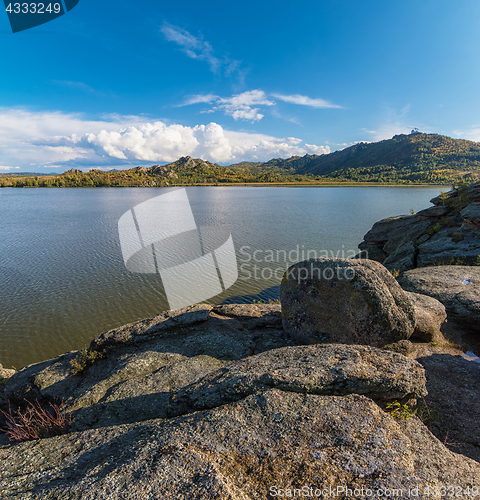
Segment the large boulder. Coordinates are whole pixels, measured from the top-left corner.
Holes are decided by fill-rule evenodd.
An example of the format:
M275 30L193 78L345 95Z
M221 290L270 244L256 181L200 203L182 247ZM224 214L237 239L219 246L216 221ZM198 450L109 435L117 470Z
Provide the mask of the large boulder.
M474 266L434 266L425 268L412 269L400 274L397 279L400 285L406 290L430 296L438 300L445 306L448 316L456 320L461 324L469 327L477 332L480 330L480 267Z
M377 347L409 338L415 329L414 308L412 302L384 266L375 261L354 259L311 259L291 266L286 273L281 285L280 296L284 329L294 341L306 344L310 343L327 342L349 344L363 344Z

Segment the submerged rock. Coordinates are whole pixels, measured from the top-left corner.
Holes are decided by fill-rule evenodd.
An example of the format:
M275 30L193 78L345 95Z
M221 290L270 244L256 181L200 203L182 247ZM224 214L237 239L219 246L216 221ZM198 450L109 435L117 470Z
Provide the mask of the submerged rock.
M414 330L414 308L412 302L384 266L375 261L351 259L312 259L295 264L289 268L282 282L280 295L284 330L297 342L304 343L326 342L380 346L409 338Z

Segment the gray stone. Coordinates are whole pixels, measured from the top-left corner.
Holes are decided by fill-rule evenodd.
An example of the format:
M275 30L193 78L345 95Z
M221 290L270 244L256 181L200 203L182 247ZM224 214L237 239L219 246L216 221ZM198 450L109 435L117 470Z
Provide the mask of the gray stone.
M408 241L398 248L391 254L387 257L383 263L384 266L391 271L402 271L410 269L415 267L416 259L416 248L412 241Z
M388 487L424 491L429 487L472 486L480 475L480 464L447 450L414 415L408 421L392 417L378 405L398 396L400 400L425 393L425 378L420 365L400 355L365 346L322 345L293 347L280 328L278 306L252 305L248 307L232 306L211 309L206 321L182 323L177 313L169 328L151 329L160 322L155 318L113 331L92 342L91 347L103 345L107 355L97 360L80 375L71 375L69 362L79 354L74 352L22 369L7 382L8 393L20 398L36 393L44 403L61 395L76 419L68 434L15 444L0 445L0 489L3 498L52 500L76 499L115 500L119 499L206 500L215 498L235 500L264 499L275 493L275 488L291 488L285 496L294 496L293 487L306 485L320 489L342 487L371 489L375 499ZM177 402L188 395L196 407L214 407L172 418L167 413L169 398ZM4 402L0 389L0 405Z
M429 296L411 292L407 292L407 294L414 304L415 312L415 329L412 338L428 342L445 342L445 338L439 329L445 321L447 316L445 308L443 304L434 298Z
M419 217L430 218L436 218L445 216L450 210L448 207L444 206L434 206L420 211L415 214Z
M370 244L373 243L386 242L394 236L398 236L399 232L404 231L407 226L417 223L418 219L413 215L401 215L383 219L375 223L369 231L364 235L364 241Z
M390 233L390 237L383 247L383 250L388 253L392 253L407 243L416 242L418 238L423 236L430 225L430 222L418 218L413 222L405 227Z
M425 267L435 265L448 265L458 263L469 265L475 264L480 253L480 239L478 231L466 228L444 228L440 232L433 234L429 240L419 245L418 246L417 267Z
M385 252L380 248L374 244L368 244L363 242L358 246L361 251L355 257L355 259L365 259L374 260L378 262L383 263L383 262L387 256L386 252Z
M155 317L137 322L125 325L119 328L102 333L98 338L94 340L90 347L95 350L108 349L110 345L116 345L119 343L132 343L132 344L149 340L152 335L160 336L162 331L169 330L174 327L180 327L206 321L209 317L210 312L213 308L213 305L203 304L199 304L176 310L167 311Z
M280 305L251 304L247 305L236 304L225 306L203 308L209 314L208 321L188 322L193 316L182 319L177 311L170 311L156 317L121 327L102 334L92 341L90 348L102 352L101 347L105 349L105 355L97 360L81 374L73 375L71 361L81 355L79 351L70 352L53 359L31 365L22 369L9 379L5 387L5 396L19 405L25 400L64 400L68 406L79 413L76 422L83 425L92 425L100 419L96 415L103 411L103 418L111 422L118 422L119 406L123 405L125 418L143 419L151 415L151 403L154 399L153 395L160 392L165 393L177 389L179 384L187 385L210 371L215 371L227 361L243 358L266 350L291 344L282 329ZM92 410L79 410L101 404ZM189 359L193 360L190 364L185 362ZM122 403L116 404L117 397ZM173 317L175 322L169 321Z
M2 364L0 364L0 383L2 383L8 379L16 373L16 370L14 369L9 369L3 368Z
M347 346L338 344L287 347L270 351L232 363L171 395L169 415L176 416L194 411L212 408L241 399L251 394L274 388L289 392L332 395L362 394L381 402L399 399L409 399L426 395L424 371L421 365L399 354L367 346Z
M215 498L235 500L264 499L279 489L289 488L293 498L293 487L333 488L342 487L371 489L373 498L381 498L386 488L408 491L417 488L423 493L428 487L445 488L453 484L465 491L468 486L476 485L480 472L480 464L450 452L413 415L408 422L392 418L367 397L356 395L338 397L270 390L217 408L167 420L154 419L146 422L90 430L1 448L0 485L3 496L14 499L90 499L103 500L160 498L164 500L208 500Z
M283 326L288 335L297 342L306 344L320 342L326 342L380 346L411 337L414 327L414 310L412 302L384 266L372 260L338 259L311 259L291 266L282 281L280 295L282 307Z
M473 224L480 226L480 203L476 203L474 204L472 203L463 209L460 213L464 220Z
M406 290L430 296L438 300L445 306L448 316L451 316L462 324L478 332L480 323L480 267L472 266L436 266L432 267L413 269L401 274L398 278L400 285Z
M446 193L444 193L430 200L430 202L437 206L448 205L455 201L459 198L457 189L453 189ZM466 198L471 202L480 202L480 183L476 183L467 187L466 192Z

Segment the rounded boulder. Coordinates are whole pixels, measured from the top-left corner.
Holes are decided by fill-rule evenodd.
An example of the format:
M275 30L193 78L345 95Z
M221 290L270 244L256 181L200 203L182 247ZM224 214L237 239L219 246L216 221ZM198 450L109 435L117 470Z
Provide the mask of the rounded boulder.
M323 258L306 260L291 266L284 275L280 291L280 298L282 309L282 320L284 329L293 340L302 344L321 343L363 344L378 347L407 339L412 335L415 327L415 315L413 303L387 269L380 263L366 259L332 259Z

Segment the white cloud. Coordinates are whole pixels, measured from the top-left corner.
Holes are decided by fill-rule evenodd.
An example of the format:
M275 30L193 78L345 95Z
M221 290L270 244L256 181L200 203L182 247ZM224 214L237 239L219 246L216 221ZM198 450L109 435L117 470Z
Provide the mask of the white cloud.
M218 99L220 97L212 93L208 94L202 95L195 95L187 97L183 103L177 106L179 107L197 104L200 103L210 103Z
M193 96L187 98L181 106L203 103L214 103L215 105L209 109L202 110L201 113L211 113L217 111L222 111L225 115L233 117L235 120L258 121L265 117L260 106L274 106L276 103L272 97L294 104L301 105L305 105L316 108L340 108L340 106L335 105L321 99L313 99L306 96L296 95L289 96L278 94L267 95L263 90L257 89L230 96L232 97L220 97L212 94ZM271 112L275 116L280 117L279 113L275 110ZM298 122L294 117L288 120L298 124Z
M317 98L310 98L310 97L297 94L292 95L276 94L272 94L273 97L279 100L289 103L300 105L308 106L316 108L341 108L341 106L336 105L329 102L323 99Z
M330 153L330 148L327 146L322 146L312 145L305 143L305 150L306 150L308 154L315 154L320 155Z
M18 169L21 167L15 166L17 167L5 166L0 166L0 171L9 171L14 169Z
M61 85L80 89L81 90L92 93L96 92L94 88L89 85L84 83L85 82L80 82L64 80L52 80L53 83Z
M229 58L225 56L221 58L214 55L214 50L210 43L204 40L202 36L195 36L183 28L178 27L165 22L160 28L161 32L168 41L176 43L187 56L193 59L204 61L208 63L212 72L217 74L223 71L227 77L235 73L239 73L241 79L243 77L240 68L240 62Z
M218 98L218 105L215 109L220 109L227 115L231 116L236 120L240 119L245 120L257 121L262 119L264 115L258 112L260 108L254 107L259 105L268 106L273 106L275 103L267 98L264 91L260 90L254 90L241 93L228 98Z
M264 116L260 111L259 106L272 106L276 103L267 97L263 90L251 90L228 97L220 97L213 94L191 96L180 106L183 106L200 103L213 103L217 104L212 108L202 111L202 113L211 113L217 111L222 111L225 115L233 117L235 121L239 120L254 121L260 121Z
M375 142L387 139L391 139L393 136L403 134L409 134L412 129L398 122L393 123L387 123L381 126L375 130L364 130L371 135L372 142Z
M83 120L80 115L55 112L34 112L16 109L0 109L0 163L5 164L19 164L28 171L32 163L41 168L94 168L130 167L141 162L153 163L170 162L187 155L221 163L232 163L245 160L265 161L275 157L287 157L309 153L322 154L330 151L328 146L302 145L302 140L294 137L280 138L262 134L226 130L216 123L201 124L191 127L157 121L148 122L141 117L122 117L116 116L101 120ZM239 97L235 102L237 107L267 100L262 93Z
M476 125L475 124L472 128L464 130L454 130L453 133L455 135L459 138L465 139L477 142L480 142L480 126Z

